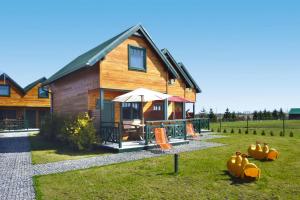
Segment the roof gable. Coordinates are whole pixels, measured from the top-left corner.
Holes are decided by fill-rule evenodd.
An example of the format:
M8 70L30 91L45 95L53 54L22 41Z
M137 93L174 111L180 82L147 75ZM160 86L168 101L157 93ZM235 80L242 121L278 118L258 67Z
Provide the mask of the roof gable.
M44 77L37 80L28 85L24 88L23 88L17 83L9 76L6 74L4 73L0 75L0 79L6 79L10 81L10 83L11 83L24 95L35 86L40 83L42 83L46 81L47 79Z
M9 81L10 83L16 87L14 88L16 88L23 94L25 94L23 88L17 83L9 76L5 73L3 73L0 75L0 79L10 80Z
M174 67L177 69L182 76L186 82L190 87L195 88L197 93L201 93L202 92L200 88L194 79L193 79L191 75L185 67L182 62L177 63L177 62L169 51L166 48L161 50L164 55L168 58L169 58Z
M44 84L45 85L49 84L71 73L83 68L87 68L92 66L102 59L111 51L117 46L127 39L131 36L138 32L149 42L151 46L166 65L169 71L174 77L178 77L176 71L165 57L157 47L151 38L142 25L137 25L128 29L114 37L104 42L96 47L81 55L67 65L57 72L47 80Z
M43 78L41 78L35 81L28 85L23 89L25 94L26 93L29 91L38 84L41 83L45 82L47 80L44 76Z
M168 58L173 65L173 67L177 69L180 74L185 82L187 83L189 87L194 88L194 86L192 82L190 80L187 75L178 64L176 61L167 49L163 49L161 50L163 54Z
M196 82L186 68L183 63L179 62L178 64L183 70L187 75L191 81L194 85L197 92L199 93L203 92L202 91Z

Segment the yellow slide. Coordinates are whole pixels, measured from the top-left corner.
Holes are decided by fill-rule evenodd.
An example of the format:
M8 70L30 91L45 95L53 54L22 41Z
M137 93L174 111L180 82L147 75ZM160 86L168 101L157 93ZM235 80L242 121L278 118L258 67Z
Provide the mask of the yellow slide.
M256 142L256 145L250 145L248 149L248 152L250 156L256 159L261 160L265 159L268 160L274 160L278 158L279 154L277 150L272 148L270 149L268 145L265 142L263 148L261 146L259 142Z
M236 155L231 157L228 161L227 163L227 167L229 172L232 176L239 177L243 179L249 177L259 179L260 177L260 169L254 164L249 162L246 154L241 155L241 153L240 152L236 152Z

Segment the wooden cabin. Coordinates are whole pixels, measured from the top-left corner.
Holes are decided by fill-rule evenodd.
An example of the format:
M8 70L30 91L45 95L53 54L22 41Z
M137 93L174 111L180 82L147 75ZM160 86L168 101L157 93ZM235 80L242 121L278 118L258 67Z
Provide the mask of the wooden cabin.
M23 88L18 84L9 76L4 73L0 75L0 126L3 126L8 124L11 125L12 130L17 123L23 122L23 128L39 128L42 120L45 115L50 112L50 97L49 93L42 88L42 84L47 78L42 78L34 82ZM1 129L5 129L5 127L0 127Z
M145 88L185 99L194 105L196 101L197 93L201 92L199 87L190 74L187 69L182 63L178 63L166 49L160 50L153 41L142 25L137 25L128 29L76 58L48 79L43 85L49 85L52 96L52 109L55 114L66 115L76 115L83 112L87 112L94 118L96 126L99 127L99 122L120 122L133 120L141 118L141 109L143 109L144 116L146 121L153 120L182 119L186 117L185 103L181 102L160 101L147 103L141 108L141 103L118 103L111 101L116 97L123 94L138 88Z
M289 115L289 119L292 120L300 120L300 108L291 108L288 114Z

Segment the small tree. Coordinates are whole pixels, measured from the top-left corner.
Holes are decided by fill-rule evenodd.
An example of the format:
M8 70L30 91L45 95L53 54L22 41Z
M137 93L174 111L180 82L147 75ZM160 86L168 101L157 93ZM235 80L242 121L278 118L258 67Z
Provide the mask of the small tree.
M231 115L231 119L232 121L236 121L236 119L237 117L235 112L232 112Z
M210 109L208 116L211 121L216 122L217 121L217 117L213 111L213 109Z
M253 120L258 120L258 113L259 112L255 111L253 113Z
M226 121L230 120L231 116L231 114L229 110L229 108L227 108L224 114L223 119L225 121Z
M259 111L258 114L258 120L263 120L263 115L262 111Z
M282 109L283 108L280 108L279 113L280 114L278 114L280 119L282 119L284 117L284 113Z
M275 109L272 113L272 118L275 120L279 119L278 115L278 111Z

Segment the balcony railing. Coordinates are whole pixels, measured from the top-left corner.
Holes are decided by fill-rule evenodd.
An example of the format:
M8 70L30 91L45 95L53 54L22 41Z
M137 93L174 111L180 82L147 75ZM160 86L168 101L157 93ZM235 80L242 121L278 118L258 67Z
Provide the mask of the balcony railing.
M209 129L209 119L203 118L192 118L190 119L186 119L170 120L150 121L146 122L146 128L145 143L146 145L154 140L155 140L154 129L157 128L166 128L167 135L169 138L182 139L187 139L186 128L187 123L192 123L196 133L201 133L201 129Z
M3 119L5 120L0 120L0 131L10 131L21 130L28 129L28 121L26 120L9 119Z

